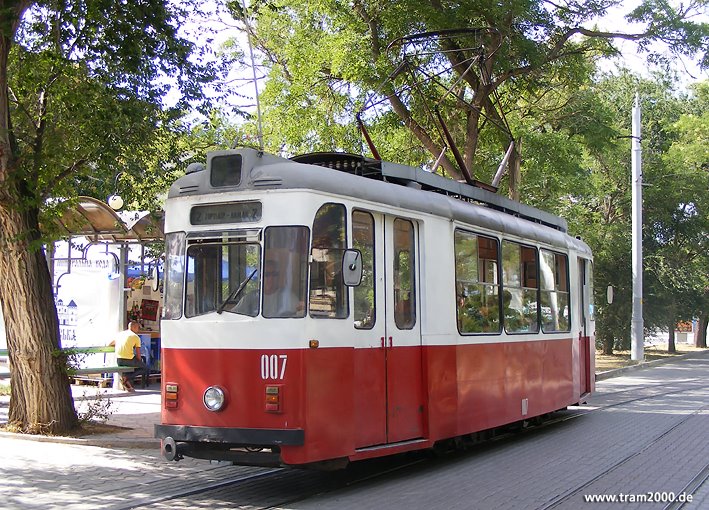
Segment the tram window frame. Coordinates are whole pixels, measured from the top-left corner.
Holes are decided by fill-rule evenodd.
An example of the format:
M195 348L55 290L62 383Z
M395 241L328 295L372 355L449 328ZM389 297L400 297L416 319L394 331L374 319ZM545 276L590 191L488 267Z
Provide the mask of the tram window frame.
M540 332L539 263L539 253L537 247L504 238L501 243L502 297L502 306L503 324L506 334L532 334ZM518 248L515 260L505 257L512 245ZM530 261L524 257L523 251L534 254L534 260ZM535 304L534 311L525 312L525 308L531 309L530 303ZM511 306L513 301L519 301L519 309ZM533 301L528 297L534 295ZM509 301L505 298L509 296Z
M185 297L184 314L187 319L219 311L223 307L223 311L254 317L259 314L258 299L260 292L260 279L252 277L261 272L262 246L257 242L223 242L219 240L211 240L207 242L197 242L188 244L186 248L185 265L185 276L187 280L184 292ZM235 289L250 276L242 292L242 298L229 307L224 307L224 302ZM243 258L234 250L241 248L246 250L255 249L257 253L250 255L257 262L257 267L232 263L233 259L246 261L250 254L244 253ZM249 312L245 305L251 294L256 296L255 313ZM233 268L244 269L244 274L234 275ZM202 251L205 256L197 257L194 251ZM192 275L192 287L190 287L190 275ZM228 260L226 267L223 263ZM208 254L207 250L214 250ZM201 272L201 278L197 277Z
M585 279L586 295L584 300L587 304L588 321L596 321L596 312L594 294L594 262L589 259L581 259L585 261ZM584 292L584 288L579 291Z
M267 227L264 232L263 251L263 274L261 298L261 315L268 319L301 318L305 317L307 308L308 286L308 249L310 241L310 228L303 225L277 225ZM272 233L277 230L285 230L288 229L296 229L300 231L301 240L293 238L293 242L299 242L303 245L300 253L301 259L293 261L289 260L289 264L284 264L282 258L277 262L276 252L272 252L275 248L270 244ZM280 311L274 313L271 302L266 303L266 276L270 277L273 273L277 273L275 277L282 279L285 273L285 281L291 280L291 290L298 280L299 286L287 299L288 306L296 305L292 312ZM279 291L282 295L289 288L280 285ZM292 248L285 250L292 254L298 252ZM282 255L284 247L279 247Z
M393 287L394 309L394 323L399 330L413 330L417 323L416 278L417 270L416 247L416 226L414 221L406 218L395 217L393 221L393 248L394 252L393 263ZM410 226L407 244L397 244L401 239L397 231L397 224L405 223ZM404 296L408 292L408 299ZM404 285L409 286L407 290ZM407 259L403 255L408 255Z
M460 335L500 335L502 327L500 299L500 251L499 240L492 236L480 234L472 231L456 228L454 232L455 295L457 328ZM466 249L462 241L474 241L474 248L471 252L474 257L474 267L468 268L463 275L464 268L462 259ZM480 242L481 238L485 242L485 246L481 249ZM494 254L495 258L489 258L490 253ZM489 256L484 258L482 252Z
M359 250L361 254L362 270L362 277L360 285L353 287L352 302L354 329L370 330L374 328L376 321L377 302L376 297L376 270L375 266L376 242L376 226L374 217L370 211L355 209L351 212L352 234L352 248ZM360 243L356 231L357 224L362 225L368 235L367 239ZM367 225L355 219L356 214L367 218Z
M165 236L165 253L164 276L163 286L164 292L164 300L162 318L166 320L176 320L181 318L183 314L183 302L185 287L186 265L186 231L167 233Z
M539 299L540 307L540 322L543 333L568 333L571 329L571 314L569 268L569 259L567 254L562 253L552 250L542 248L539 250L540 280L540 295ZM566 327L559 327L560 322L554 319L553 307L551 306L552 296L556 298L557 304L559 296L565 296L566 322ZM545 308L552 310L550 320L545 322ZM552 265L544 263L544 259L549 256L553 257ZM545 275L543 267L549 267L551 270L551 274ZM544 298L549 295L548 306ZM559 264L559 260L563 260L563 264ZM564 306L559 309L563 310Z
M209 171L210 185L215 188L230 187L238 187L241 183L242 177L243 159L241 154L222 154L213 156L209 161ZM221 163L229 163L226 167Z
M309 314L311 318L320 319L347 319L349 315L349 287L345 286L342 276L342 257L348 245L347 224L347 209L344 204L336 202L325 202L318 208L313 219L310 258ZM327 217L333 210L337 211L339 226L331 220L328 226ZM321 307L323 302L330 307L322 310L314 311L313 304L318 302ZM317 222L326 221L322 225ZM320 246L319 242L327 243ZM336 228L331 230L334 224Z

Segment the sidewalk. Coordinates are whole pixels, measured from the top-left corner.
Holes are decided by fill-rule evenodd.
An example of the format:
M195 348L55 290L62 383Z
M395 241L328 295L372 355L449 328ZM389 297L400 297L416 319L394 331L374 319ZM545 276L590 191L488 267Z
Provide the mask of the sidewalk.
M620 376L629 372L639 370L677 361L695 356L705 356L709 355L709 350L701 350L679 355L648 361L640 361L630 365L601 372L596 372L596 381L600 381L606 379Z
M104 424L121 428L102 433L89 434L77 437L43 436L0 432L0 437L12 438L43 442L78 444L89 446L132 448L159 449L160 441L154 437L154 424L160 424L161 394L159 385L155 383L145 390L138 389L134 394L125 391L86 385L81 386L71 385L72 391L77 410L80 414L86 412L89 405L106 402L110 405L109 409L110 415ZM0 396L0 424L7 424L8 414L9 396Z

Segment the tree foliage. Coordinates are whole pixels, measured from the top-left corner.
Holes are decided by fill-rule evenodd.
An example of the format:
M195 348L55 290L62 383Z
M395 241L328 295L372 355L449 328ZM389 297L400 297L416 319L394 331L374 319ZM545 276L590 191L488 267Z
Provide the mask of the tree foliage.
M606 352L630 346L629 328L632 310L631 250L630 127L632 106L636 90L641 99L642 114L643 206L644 323L647 330L662 329L671 330L678 321L696 317L709 306L706 301L707 235L708 231L706 201L709 179L707 171L706 133L707 129L705 83L698 85L691 95L676 93L670 77L657 75L652 79L643 79L626 72L601 79L593 88L597 110L607 112L598 117L598 124L604 123L609 130L606 144L600 147L583 142L583 162L589 172L584 191L576 194L575 202L566 214L573 228L583 235L594 251L598 311L597 336ZM607 284L615 287L615 302L610 306L605 303L605 291Z
M441 2L437 0L388 2L320 0L305 3L286 0L254 1L246 12L238 1L229 3L236 18L252 20L247 27L263 56L268 75L264 96L268 149L289 153L325 148L358 151L362 148L353 114L361 109L382 157L405 163L432 166L444 147L448 148L441 164L448 174L460 179L463 166L481 180L490 180L511 140L516 144L511 156L508 188L512 197L519 197L521 148L525 144L523 131L515 130L508 117L526 107L542 108L547 105L543 97L550 89L577 89L591 70L590 58L615 53L614 40L631 39L645 44L659 40L672 43L673 52L705 58L708 26L691 22L691 15L703 6L701 1L676 10L663 3L660 9L650 0L628 13L628 18L647 23L644 32L632 34L599 31L586 27L622 2L576 2L561 4L516 1L493 4L477 1ZM462 154L463 165L457 164L433 111L438 109ZM413 39L411 35L423 33L430 35Z
M649 220L643 240L650 256L646 257L648 285L648 315L653 326L663 326L672 332L678 321L690 321L709 309L709 179L709 81L695 86L693 99L679 102L678 110L653 128L657 131L659 153L656 157L656 163L647 175L650 186L646 193L645 210Z
M31 432L62 432L77 423L62 358L54 355L60 346L52 286L41 246L44 240L40 225L40 214L51 211L47 199L74 197L78 191L105 196L112 190L118 172L145 176L140 156L187 106L197 107L202 95L202 87L213 80L220 68L196 63L196 47L179 32L187 19L199 13L199 2L175 1L112 2L104 0L85 0L78 2L0 1L0 275L0 302L5 320L13 380L9 420L12 427ZM171 106L164 101L169 87L178 96Z

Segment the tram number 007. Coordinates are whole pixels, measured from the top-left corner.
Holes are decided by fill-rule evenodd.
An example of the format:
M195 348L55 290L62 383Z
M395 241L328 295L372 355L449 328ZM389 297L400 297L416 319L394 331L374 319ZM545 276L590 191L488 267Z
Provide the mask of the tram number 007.
M275 355L277 354L269 355L265 354L261 356L261 377L265 380L270 379L283 380L285 375L287 360L287 355L285 354Z

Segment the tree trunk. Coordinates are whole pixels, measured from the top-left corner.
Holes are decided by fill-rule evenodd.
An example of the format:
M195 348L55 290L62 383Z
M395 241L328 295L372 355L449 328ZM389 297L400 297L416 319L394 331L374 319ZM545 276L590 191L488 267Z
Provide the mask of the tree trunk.
M614 343L614 338L611 336L607 336L602 339L602 353L605 355L613 355Z
M668 341L668 353L673 354L677 352L676 350L675 341L675 321L672 321L669 326Z
M11 395L8 424L19 430L31 433L46 433L57 434L70 430L76 426L77 418L66 372L66 363L64 357L60 355L59 328L47 263L38 240L38 225L36 211L18 211L19 205L7 203L4 194L0 194L0 272L0 293L5 322L11 370Z
M442 146L434 141L425 130L412 116L405 104L396 94L392 92L389 97L389 101L394 111L403 123L429 152L433 158L437 158L441 152ZM452 179L462 179L462 173L446 155L441 160L441 166Z
M0 35L0 305L3 311L11 370L11 396L8 421L12 428L31 433L61 433L76 427L77 419L63 357L59 355L59 330L50 277L40 238L39 223L39 202L29 190L27 180L29 176L18 171L17 152L10 119L8 77L8 57L17 25L24 11L31 2L19 1L8 7L0 2L0 23L5 29Z
M707 326L709 322L709 312L703 312L699 317L697 323L697 328L695 332L695 347L700 348L707 348Z

